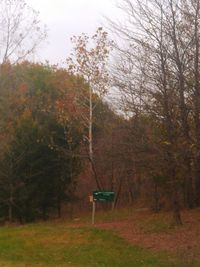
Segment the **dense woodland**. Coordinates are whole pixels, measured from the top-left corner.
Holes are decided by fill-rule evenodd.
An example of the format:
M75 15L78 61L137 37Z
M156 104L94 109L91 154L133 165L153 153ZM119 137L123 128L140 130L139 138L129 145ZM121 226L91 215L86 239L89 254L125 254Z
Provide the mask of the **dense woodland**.
M200 32L200 0L164 0L142 1L121 0L118 7L124 14L124 22L117 22L106 19L109 34L100 27L91 38L85 34L71 39L74 49L66 61L66 67L53 66L46 64L36 63L26 60L26 56L33 52L39 42L46 36L37 26L37 21L33 19L31 28L25 28L25 35L16 34L26 26L12 19L12 13L6 12L7 19L1 19L1 29L5 46L0 44L1 55L0 74L0 109L1 113L0 126L0 216L3 220L28 222L53 216L62 216L62 210L69 204L85 210L89 204L88 196L94 190L112 190L116 192L115 207L140 203L158 212L163 209L172 210L175 222L181 225L181 209L200 206ZM30 29L37 34L32 47L21 51L22 44ZM17 1L0 1L11 8L19 3L24 4L23 0ZM19 8L26 12L26 5Z

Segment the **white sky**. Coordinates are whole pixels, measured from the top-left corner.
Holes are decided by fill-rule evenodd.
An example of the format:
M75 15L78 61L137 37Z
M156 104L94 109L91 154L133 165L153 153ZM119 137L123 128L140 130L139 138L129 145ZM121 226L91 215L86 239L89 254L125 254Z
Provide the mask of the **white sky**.
M118 16L118 11L116 7L116 0L26 0L27 4L32 7L36 10L40 12L40 18L43 24L46 24L48 31L48 38L46 43L40 48L35 57L35 61L43 61L48 60L51 64L57 63L61 63L66 59L70 52L71 47L70 42L70 37L74 35L79 35L83 32L92 35L99 26L103 23L106 23L102 16L104 15L110 18L114 18Z

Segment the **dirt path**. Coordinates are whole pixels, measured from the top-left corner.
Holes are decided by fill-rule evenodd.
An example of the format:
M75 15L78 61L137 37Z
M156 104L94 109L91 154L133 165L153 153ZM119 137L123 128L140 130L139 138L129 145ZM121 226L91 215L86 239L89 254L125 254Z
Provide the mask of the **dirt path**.
M196 210L191 212L184 212L183 217L184 225L180 227L171 229L171 230L158 233L159 232L147 232L142 229L140 224L141 220L137 215L134 219L123 221L114 222L98 223L95 227L114 230L118 234L133 244L141 245L147 248L150 248L154 250L162 250L172 252L185 252L189 253L200 254L200 210Z

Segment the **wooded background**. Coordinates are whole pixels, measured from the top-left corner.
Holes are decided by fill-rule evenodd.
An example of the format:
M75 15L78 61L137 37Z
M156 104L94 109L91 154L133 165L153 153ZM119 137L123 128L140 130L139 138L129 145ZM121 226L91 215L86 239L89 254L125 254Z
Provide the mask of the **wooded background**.
M23 0L13 1L1 0L0 4L2 8L0 50L0 113L0 216L3 220L27 222L62 214L62 209L68 203L81 209L88 209L88 197L94 189L116 191L115 207L140 203L151 208L157 212L163 209L172 209L175 223L182 224L180 208L192 208L200 205L200 39L199 33L200 5L199 0L153 0L141 1L121 0L118 6L124 14L124 21L117 22L106 19L107 31L100 27L91 38L85 34L72 37L73 51L67 59L65 67L53 66L49 64L33 63L26 59L46 36L46 30L40 26L37 12L27 7ZM107 32L112 33L112 41Z

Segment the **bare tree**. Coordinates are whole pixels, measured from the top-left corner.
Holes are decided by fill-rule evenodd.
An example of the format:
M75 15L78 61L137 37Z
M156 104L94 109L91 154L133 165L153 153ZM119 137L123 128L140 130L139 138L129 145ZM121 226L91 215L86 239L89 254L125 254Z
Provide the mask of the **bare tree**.
M45 27L41 26L39 18L39 13L27 5L24 0L0 0L0 63L4 63L8 60L15 63L26 58L29 55L35 52L35 50L40 43L45 39L46 35L46 31Z
M193 103L192 107L193 111L194 129L195 134L194 135L193 147L196 147L193 153L195 159L194 161L196 178L195 176L195 186L196 190L195 199L196 204L199 205L200 203L200 68L199 70L200 64L200 34L199 30L200 10L200 0L196 0L191 2L189 8L186 0L185 3L185 14L189 17L192 22L189 32L193 42L192 49L188 52L189 56L192 60L190 66L190 73L188 82L187 86L190 88L191 92L192 103Z
M188 144L187 149L190 142L188 117L184 70L185 59L181 39L177 37L180 35L180 28L176 28L177 19L173 10L172 1L147 1L143 2L139 1L124 0L119 7L124 11L127 19L125 23L121 24L110 21L111 29L125 40L128 45L122 48L120 44L116 46L118 53L124 60L129 68L130 72L125 68L121 68L122 59L118 65L126 79L122 81L115 75L116 85L128 99L125 102L125 108L131 107L134 114L138 109L141 114L147 114L157 122L158 127L162 129L160 133L160 144L163 144L164 148L159 148L163 150L161 159L164 163L165 167L162 171L168 178L169 185L172 193L170 196L174 217L177 224L181 224L179 191L180 185L179 177L180 153L181 132L184 131L184 142ZM188 164L187 174L191 187L191 180L190 157L187 152L185 159ZM190 41L186 31L183 39L186 45ZM173 5L180 11L181 10L177 5L177 1L173 1ZM182 48L180 56L179 46ZM130 107L129 102L133 103ZM157 170L159 172L159 163Z

